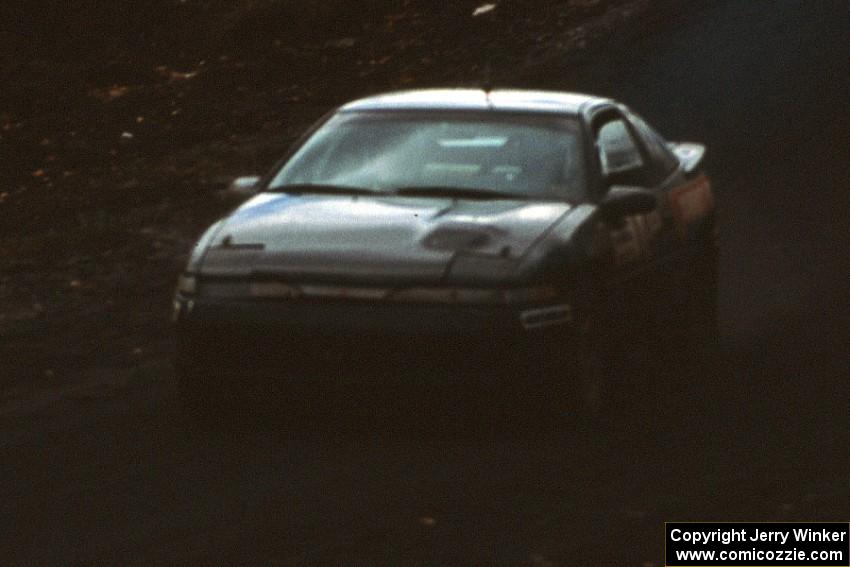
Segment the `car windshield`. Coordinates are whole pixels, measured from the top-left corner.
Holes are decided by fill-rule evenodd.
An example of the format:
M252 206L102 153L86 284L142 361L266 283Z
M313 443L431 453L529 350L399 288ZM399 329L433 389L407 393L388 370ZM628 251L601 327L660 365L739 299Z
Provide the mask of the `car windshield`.
M317 130L279 171L268 186L269 190L284 191L291 186L321 186L425 196L475 197L474 191L480 191L480 198L512 198L581 200L584 196L584 171L580 128L575 120L560 115L514 114L491 112L386 112L339 113Z

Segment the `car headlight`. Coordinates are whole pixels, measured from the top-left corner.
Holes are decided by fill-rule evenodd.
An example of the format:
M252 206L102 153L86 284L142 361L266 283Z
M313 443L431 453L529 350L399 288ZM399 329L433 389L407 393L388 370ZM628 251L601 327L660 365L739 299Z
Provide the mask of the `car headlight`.
M183 295L194 295L197 290L197 279L195 276L187 274L181 274L178 279L176 291Z

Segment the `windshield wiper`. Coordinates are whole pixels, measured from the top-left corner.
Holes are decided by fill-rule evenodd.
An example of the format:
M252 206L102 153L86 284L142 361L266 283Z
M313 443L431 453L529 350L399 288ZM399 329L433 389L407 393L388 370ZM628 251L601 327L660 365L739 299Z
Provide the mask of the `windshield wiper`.
M291 184L287 185L281 185L268 189L269 192L277 192L293 194L330 194L353 195L368 195L377 194L378 192L371 189L353 186L326 184Z
M439 197L462 198L490 200L497 199L528 199L526 195L510 193L489 189L446 186L411 186L395 188L392 192L399 195Z

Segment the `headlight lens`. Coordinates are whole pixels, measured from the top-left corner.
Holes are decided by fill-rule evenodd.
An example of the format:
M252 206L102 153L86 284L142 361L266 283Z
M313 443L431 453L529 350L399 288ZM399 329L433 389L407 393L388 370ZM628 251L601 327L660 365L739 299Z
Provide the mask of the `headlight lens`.
M191 275L183 274L178 279L177 288L177 292L184 295L194 295L197 290L197 280L195 276Z

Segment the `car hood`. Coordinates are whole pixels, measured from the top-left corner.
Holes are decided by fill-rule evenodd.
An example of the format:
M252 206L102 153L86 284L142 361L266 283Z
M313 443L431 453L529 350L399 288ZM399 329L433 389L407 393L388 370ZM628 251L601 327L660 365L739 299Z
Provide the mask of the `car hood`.
M252 198L227 218L212 240L202 262L201 273L210 276L271 276L326 281L370 281L445 282L453 261L459 254L498 259L514 265L571 207L567 203L517 200L481 200L392 196L297 195L265 193Z

